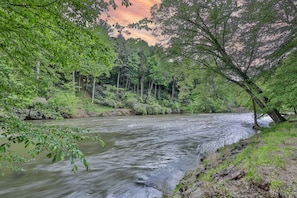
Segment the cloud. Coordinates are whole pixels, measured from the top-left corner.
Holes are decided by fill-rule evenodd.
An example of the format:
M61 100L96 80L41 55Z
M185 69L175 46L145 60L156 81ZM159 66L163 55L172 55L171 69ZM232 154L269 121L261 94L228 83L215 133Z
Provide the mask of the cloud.
M160 0L130 0L131 4L133 5L127 8L121 5L120 1L117 1L119 6L116 10L111 9L108 13L102 15L102 18L107 18L109 23L112 24L118 23L121 25L125 26L131 23L137 22L142 19L146 17L149 18L150 16L150 8L154 5L160 3ZM146 41L151 45L153 45L158 42L156 38L149 32L142 30L138 30L128 29L128 31L132 34L124 36L126 37L141 38Z

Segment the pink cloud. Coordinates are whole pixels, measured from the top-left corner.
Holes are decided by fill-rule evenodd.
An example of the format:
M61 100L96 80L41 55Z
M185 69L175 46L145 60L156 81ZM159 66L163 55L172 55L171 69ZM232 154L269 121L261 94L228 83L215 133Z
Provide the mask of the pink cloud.
M121 6L121 2L117 1L119 6L116 10L111 9L108 13L102 15L102 18L108 18L109 23L112 24L118 23L124 26L128 25L128 24L136 22L146 17L150 18L150 8L154 5L160 3L160 0L130 0L131 4L133 5L127 8L123 6ZM125 37L141 38L146 41L150 44L152 45L156 43L157 43L157 39L149 32L141 30L137 30L129 29L127 30L132 33L130 34Z

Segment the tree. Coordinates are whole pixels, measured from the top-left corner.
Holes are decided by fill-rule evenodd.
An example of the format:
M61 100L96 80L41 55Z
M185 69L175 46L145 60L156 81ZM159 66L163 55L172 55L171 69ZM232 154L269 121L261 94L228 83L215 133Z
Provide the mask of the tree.
M89 167L84 155L78 147L78 142L84 139L92 139L92 137L83 135L82 131L56 127L35 127L29 124L14 118L14 110L32 104L32 99L46 89L38 90L36 87L37 83L55 83L59 77L51 79L47 78L41 79L42 75L55 75L58 73L65 76L70 75L87 61L91 65L101 66L93 72L97 76L112 64L114 57L112 50L103 38L105 38L96 27L96 22L98 15L110 5L114 8L117 6L115 1L79 0L12 0L0 2L0 27L1 31L0 38L0 75L1 79L0 88L0 131L3 138L0 147L0 173L3 167L13 168L13 162L26 161L11 150L10 146L15 143L25 143L25 148L33 144L34 149L30 150L30 155L34 157L44 151L48 152L47 156L55 161L70 159L75 171L78 167L75 165L76 159L80 159L88 170ZM128 0L122 0L122 5L129 6L130 4ZM99 140L102 144L100 137L93 140Z
M127 63L128 68L126 76L128 76L130 82L136 86L137 86L137 91L138 91L140 87L140 97L143 98L144 92L144 83L147 79L146 77L148 76L149 64L148 60L150 53L150 49L148 45L148 43L143 40L130 38L126 41L125 56L120 56L123 58L122 62Z
M185 64L179 70L180 76L178 82L179 94L179 98L182 104L187 107L187 111L188 110L195 113L206 112L226 112L230 111L237 106L236 95L239 89L233 84L229 82L225 79L218 75L212 75L210 71L203 69L199 69L194 61L188 60L183 63Z
M126 81L125 89L126 88L127 90L128 86L128 77L129 67L128 69L129 61L129 53L126 40L124 38L122 34L119 34L117 38L115 38L113 42L115 46L116 50L117 57L116 61L116 65L114 70L116 70L116 77L117 85L116 83L117 90L117 94L118 96L118 91L120 87L120 85L121 77L125 78L123 79L123 83L125 79Z
M148 59L150 52L149 48L148 43L143 40L140 40L140 39L136 41L135 46L139 59L138 70L140 89L140 96L142 100L144 96L144 84L146 79L148 75L149 66Z
M280 66L269 80L268 83L267 89L268 95L272 98L270 102L270 106L274 107L278 107L281 108L286 111L291 111L295 112L296 115L297 113L297 100L296 102L297 94L297 80L296 76L297 72L297 54L296 52L289 57L289 58L282 62L281 66Z
M163 55L162 57L163 51L163 49L159 47L158 46L155 50L155 54L153 57L153 61L155 58L156 63L153 66L151 70L151 77L154 81L155 85L155 98L161 99L161 89L165 87L165 88L168 87L171 82L173 77L176 74L173 74L174 69L172 70L170 63L167 62L167 59L164 59Z
M112 69L115 63L116 55L113 47L112 46L111 42L104 31L98 27L93 28L92 40L86 37L86 39L83 43L87 44L88 48L80 51L83 60L80 64L79 72L83 75L91 76L93 78L92 93L92 103L94 103L95 88L96 82L96 78L104 75L108 75L110 70Z
M160 5L153 8L153 18L157 25L156 32L165 36L169 39L169 50L173 57L178 60L188 59L195 60L198 64L212 72L220 75L239 86L247 92L261 109L266 109L269 104L269 99L263 94L263 90L256 84L257 77L262 73L278 66L279 61L286 57L287 54L291 53L297 48L283 47L289 45L296 40L296 4L292 1L288 0L280 2L275 0L261 1L257 1L247 0L242 2L230 0L217 1L211 0L204 1L200 0L183 0L179 1L169 0L163 0ZM276 108L267 110L267 114L277 123L284 121L284 119Z

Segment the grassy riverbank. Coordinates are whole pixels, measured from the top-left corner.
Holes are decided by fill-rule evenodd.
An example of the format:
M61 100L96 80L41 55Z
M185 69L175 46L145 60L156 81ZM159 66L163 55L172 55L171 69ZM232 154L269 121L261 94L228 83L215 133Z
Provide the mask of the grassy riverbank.
M295 121L290 123L284 123L267 129L263 129L262 132L246 140L243 140L235 144L223 147L216 152L210 152L197 169L187 173L176 189L173 198L184 198L189 197L193 198L204 197L252 197L297 197L297 125Z

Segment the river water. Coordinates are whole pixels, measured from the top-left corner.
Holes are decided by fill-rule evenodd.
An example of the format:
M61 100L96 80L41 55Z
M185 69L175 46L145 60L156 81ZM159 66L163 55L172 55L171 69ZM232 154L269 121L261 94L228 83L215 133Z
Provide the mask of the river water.
M63 120L59 121L40 121L34 123L44 125L60 125L84 128L93 133L99 133L107 145L103 148L92 142L82 142L81 147L86 155L91 167L91 171L85 171L82 165L79 165L79 170L76 175L71 172L72 167L69 162L54 163L42 156L23 166L25 173L10 173L0 178L0 198L14 198L18 197L27 198L67 197L72 198L154 198L162 198L162 192L169 192L173 190L186 171L194 168L200 160L200 153L214 150L224 145L239 141L241 139L249 137L256 132L252 129L253 120L251 113L242 113L238 114L210 114L188 115L145 116L92 118ZM263 125L267 125L270 121L267 117L259 121Z

